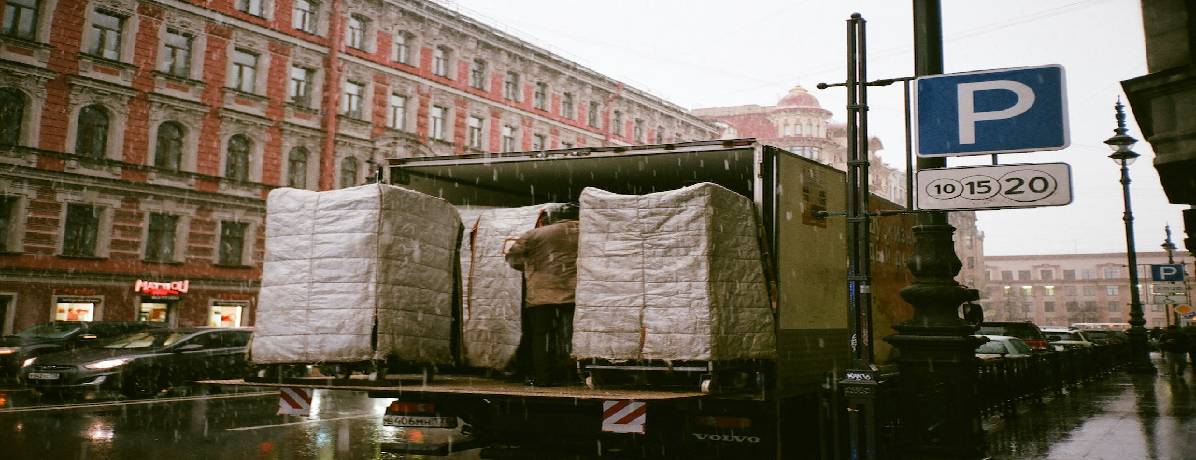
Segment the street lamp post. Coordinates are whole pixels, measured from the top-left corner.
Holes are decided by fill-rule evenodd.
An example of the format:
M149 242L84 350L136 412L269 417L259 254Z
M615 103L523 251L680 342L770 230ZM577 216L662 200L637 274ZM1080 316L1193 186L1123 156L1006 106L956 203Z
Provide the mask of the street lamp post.
M1127 134L1124 108L1119 99L1115 105L1117 126L1115 135L1104 141L1114 152L1108 157L1112 159L1120 166L1120 182L1122 186L1124 207L1123 219L1125 227L1131 301L1129 338L1130 342L1130 372L1151 373L1156 371L1150 361L1143 310L1140 298L1136 253L1134 242L1133 221L1130 196L1128 166L1134 162L1140 155L1130 149L1138 141Z
M1168 264L1174 264L1174 260L1173 253L1176 248L1171 239L1171 231L1169 225L1165 225L1165 238L1164 242L1161 246L1167 254L1168 260ZM1168 295L1168 299L1166 303L1167 325L1169 326L1173 324L1178 325L1181 323L1174 311L1175 304L1170 300L1170 295Z

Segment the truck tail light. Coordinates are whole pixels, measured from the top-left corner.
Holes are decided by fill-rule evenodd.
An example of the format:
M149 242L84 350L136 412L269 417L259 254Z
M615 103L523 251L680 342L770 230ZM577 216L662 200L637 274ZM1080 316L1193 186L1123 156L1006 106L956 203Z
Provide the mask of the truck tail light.
M388 414L435 414L435 406L433 403L407 402L394 401L387 407L386 412Z

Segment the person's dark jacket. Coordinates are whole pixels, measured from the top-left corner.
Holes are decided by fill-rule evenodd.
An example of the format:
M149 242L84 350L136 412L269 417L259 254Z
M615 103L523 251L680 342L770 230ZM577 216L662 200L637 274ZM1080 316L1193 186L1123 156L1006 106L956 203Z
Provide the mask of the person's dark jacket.
M1164 333L1160 343L1160 349L1166 352L1185 353L1188 351L1190 342L1187 334L1175 329L1169 329Z
M576 265L578 246L579 224L577 220L567 220L530 230L521 236L508 250L505 256L507 262L513 268L524 272L526 281L526 297L528 308L542 305L574 303L577 280Z

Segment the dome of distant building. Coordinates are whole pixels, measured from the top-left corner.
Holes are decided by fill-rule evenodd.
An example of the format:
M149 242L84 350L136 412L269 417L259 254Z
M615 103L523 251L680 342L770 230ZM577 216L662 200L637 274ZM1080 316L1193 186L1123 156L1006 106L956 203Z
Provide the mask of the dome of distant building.
M811 94L801 86L797 85L788 92L777 104L777 108L787 108L791 107L806 108L812 108L823 109L815 96Z

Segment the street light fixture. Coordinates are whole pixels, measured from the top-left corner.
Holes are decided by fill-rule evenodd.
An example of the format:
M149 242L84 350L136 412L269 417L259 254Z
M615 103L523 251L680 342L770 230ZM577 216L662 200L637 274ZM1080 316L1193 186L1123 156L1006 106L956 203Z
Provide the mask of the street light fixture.
M1141 155L1131 150L1137 140L1127 134L1126 119L1123 106L1119 98L1115 106L1117 126L1115 135L1104 141L1114 152L1108 157L1120 166L1120 182L1122 186L1124 209L1123 219L1125 227L1131 301L1129 338L1130 344L1130 372L1151 373L1157 372L1150 361L1143 310L1140 298L1136 253L1134 244L1133 221L1129 186L1130 182L1128 167Z

